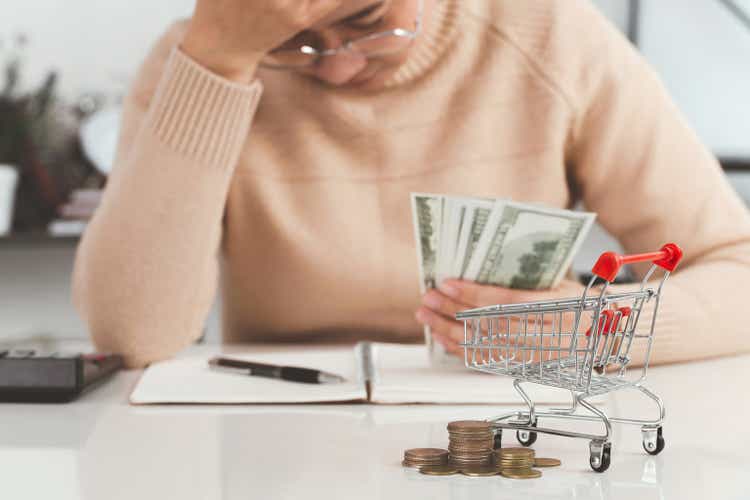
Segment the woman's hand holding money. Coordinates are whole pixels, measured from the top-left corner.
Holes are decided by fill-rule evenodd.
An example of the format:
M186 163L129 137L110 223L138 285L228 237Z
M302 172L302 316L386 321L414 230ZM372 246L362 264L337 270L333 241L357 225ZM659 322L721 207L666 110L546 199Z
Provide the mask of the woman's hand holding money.
M416 312L416 318L419 323L429 326L434 339L442 344L449 353L463 356L463 349L459 344L464 342L464 327L463 322L455 320L455 314L463 310L499 304L507 304L573 297L580 297L586 287L574 280L564 280L555 288L547 290L526 290L512 289L459 280L446 280L436 289L430 290L423 296L422 305ZM548 321L553 321L553 316L549 315Z

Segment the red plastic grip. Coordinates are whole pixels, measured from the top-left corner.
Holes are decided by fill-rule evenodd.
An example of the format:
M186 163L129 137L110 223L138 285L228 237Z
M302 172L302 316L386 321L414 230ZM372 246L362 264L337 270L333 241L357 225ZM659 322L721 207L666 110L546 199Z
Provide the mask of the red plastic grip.
M631 263L652 261L655 264L670 272L674 270L682 258L683 253L680 247L674 243L667 243L657 252L629 255L622 255L612 252L606 252L601 255L592 269L592 273L601 278L609 282L613 282L619 272L622 265Z
M611 310L606 310L602 311L599 320L598 335L607 335L611 333L617 333L620 324L620 320L629 316L630 316L632 309L629 307L623 307L616 309L621 313L615 319L615 313ZM587 331L585 335L589 338L593 325Z
M597 329L598 335L608 335L610 327L614 314L612 310L605 310L600 313L599 319L599 324ZM587 331L585 335L588 337L590 336L592 332L593 324Z

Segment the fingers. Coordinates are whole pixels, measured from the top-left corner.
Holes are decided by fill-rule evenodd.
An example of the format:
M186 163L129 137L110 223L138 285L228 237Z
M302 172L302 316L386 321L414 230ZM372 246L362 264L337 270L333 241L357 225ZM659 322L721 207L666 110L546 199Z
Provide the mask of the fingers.
M424 306L418 309L416 315L416 319L424 325L429 326L433 334L443 337L457 343L463 342L464 334L463 323L450 319Z
M570 280L563 280L557 287L546 290L534 290L512 289L491 285L485 285L469 281L450 279L443 282L439 287L440 291L446 296L460 303L466 304L472 307L481 307L498 304L505 304L529 302L560 298L576 297L582 293L585 287L576 281Z
M514 293L518 296L518 291L503 288L490 285L482 285L474 282L459 280L446 280L439 286L439 290L446 296L457 302L469 305L471 308L508 303L512 301L511 297Z
M441 344L447 353L453 355L463 357L464 353L463 347L458 344L451 339L446 338L438 335L434 335L434 339Z
M432 289L426 292L422 300L422 304L433 311L449 318L454 318L457 313L464 310L470 309L474 306L459 302L444 294L437 290Z

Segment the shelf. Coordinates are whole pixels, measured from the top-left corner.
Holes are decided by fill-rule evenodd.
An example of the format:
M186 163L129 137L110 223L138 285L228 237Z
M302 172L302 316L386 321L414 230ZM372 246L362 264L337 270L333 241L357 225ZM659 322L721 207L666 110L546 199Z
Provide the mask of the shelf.
M720 161L724 170L727 172L750 172L750 159L734 158L720 158Z
M4 236L0 236L0 248L27 247L69 247L71 248L76 246L80 238L79 236L52 236L43 232L37 232L35 233L20 233Z

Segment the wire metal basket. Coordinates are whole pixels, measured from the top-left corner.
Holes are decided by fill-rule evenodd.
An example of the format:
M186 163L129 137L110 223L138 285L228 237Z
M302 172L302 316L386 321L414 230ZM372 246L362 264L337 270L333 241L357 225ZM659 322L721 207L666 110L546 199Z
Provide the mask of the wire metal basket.
M484 372L512 377L517 391L528 406L528 410L509 414L490 419L496 431L495 446L499 448L503 429L514 429L521 444L529 446L535 442L538 432L590 439L590 466L597 472L605 471L610 466L612 422L641 425L644 449L650 454L658 454L664 447L662 428L665 412L661 399L642 385L646 377L654 336L654 326L663 285L682 257L682 251L675 243L663 245L659 252L625 256L610 252L602 254L593 268L591 278L581 297L485 307L460 312L455 317L464 322L464 360L467 367ZM626 388L636 389L657 403L659 418L652 420L609 417L587 399L591 397ZM571 407L543 412L536 411L534 402L520 385L527 382L569 390L573 399ZM608 288L624 264L649 261L653 263L637 291L607 295ZM588 434L537 426L539 417L601 421L606 429L603 435ZM642 359L634 360L642 365L639 376L626 376L634 345L645 342ZM666 271L655 289L645 286L658 267ZM597 278L603 282L597 293L593 293ZM637 328L642 321L648 321L646 328ZM579 406L590 414L578 414Z

